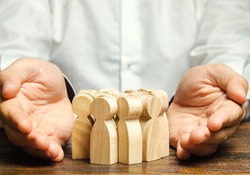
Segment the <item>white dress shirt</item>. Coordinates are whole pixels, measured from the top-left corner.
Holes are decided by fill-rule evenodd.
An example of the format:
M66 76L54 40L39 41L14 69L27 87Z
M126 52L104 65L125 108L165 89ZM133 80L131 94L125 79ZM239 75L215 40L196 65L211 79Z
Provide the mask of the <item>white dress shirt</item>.
M17 58L23 56L35 57L51 61L59 66L76 91L83 89L115 88L120 90L144 88L163 89L171 96L174 92L184 72L191 67L200 64L225 63L240 74L246 76L250 81L250 0L244 0L124 0L17 0L5 1L1 0L0 5L0 43L1 69L5 68Z

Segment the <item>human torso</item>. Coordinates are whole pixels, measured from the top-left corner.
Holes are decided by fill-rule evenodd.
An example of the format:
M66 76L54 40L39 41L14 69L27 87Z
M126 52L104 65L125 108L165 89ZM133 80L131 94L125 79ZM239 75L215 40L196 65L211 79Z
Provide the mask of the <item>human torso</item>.
M88 0L75 0L62 2L53 10L54 19L59 19L58 21L53 21L53 29L54 36L53 51L51 57L52 61L56 63L63 69L65 74L70 80L76 90L85 89L115 88L119 90L145 88L164 89L172 95L184 71L189 67L188 54L195 40L197 29L197 7L195 1L187 1L177 0L173 1L157 0L125 0L127 1L109 0L96 1ZM60 18L64 20L60 22Z

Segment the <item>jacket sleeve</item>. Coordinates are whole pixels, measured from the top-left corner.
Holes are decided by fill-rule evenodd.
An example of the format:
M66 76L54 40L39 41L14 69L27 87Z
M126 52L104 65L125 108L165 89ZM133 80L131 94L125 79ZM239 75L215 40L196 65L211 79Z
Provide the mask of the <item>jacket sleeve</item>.
M207 0L204 6L203 14L202 15L198 22L198 31L196 41L193 48L190 53L190 57L191 65L194 66L200 64L204 64L223 63L234 69L237 72L242 75L243 75L245 65L247 60L249 60L250 50L249 48L250 44L250 0Z
M1 20L0 29L0 45L1 67L1 71L5 68L15 60L20 57L36 57L48 60L50 54L51 42L51 35L52 31L51 22L51 14L49 6L49 1L45 0L41 1L25 0L21 1L17 0L13 0L9 1L0 1L0 22Z

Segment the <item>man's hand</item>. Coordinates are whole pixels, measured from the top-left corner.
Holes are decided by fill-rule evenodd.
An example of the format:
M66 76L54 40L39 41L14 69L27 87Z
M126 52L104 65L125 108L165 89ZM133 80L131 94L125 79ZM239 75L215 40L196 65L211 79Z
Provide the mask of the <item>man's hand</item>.
M210 65L198 66L191 69L185 74L178 87L172 104L170 106L167 112L170 126L170 142L172 146L177 148L177 157L181 159L188 159L192 153L199 156L203 156L211 154L215 152L219 144L227 139L235 132L243 118L245 113L243 105L245 103L248 86L247 81L241 76L225 65L220 64L216 65Z
M67 96L65 84L61 71L52 63L34 59L24 58L18 60L0 73L0 84L2 101L0 105L0 118L3 122L4 128L9 139L12 143L23 148L28 153L37 157L49 159L53 161L60 161L63 159L64 155L62 147L70 138L74 120L71 104Z

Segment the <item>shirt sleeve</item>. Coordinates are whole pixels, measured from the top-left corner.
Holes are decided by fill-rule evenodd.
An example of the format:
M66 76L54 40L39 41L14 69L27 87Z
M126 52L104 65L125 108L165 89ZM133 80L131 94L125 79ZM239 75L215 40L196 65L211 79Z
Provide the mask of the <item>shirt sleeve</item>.
M244 71L244 77L247 79L249 86L250 89L250 83L249 85L250 81L250 55L249 55ZM247 99L248 99L246 107L246 120L250 120L250 90L248 90L248 92Z
M250 45L250 0L207 0L204 7L203 14L198 22L198 29L196 41L193 48L190 53L190 59L193 66L200 64L208 64L223 63L227 65L233 69L240 74L243 75L244 69L247 59L249 59L250 51L249 47Z
M42 1L25 0L25 1L14 0L10 1L0 1L0 19L1 23L0 28L0 45L1 67L1 71L5 68L19 57L38 57L41 59L48 59L50 57L51 39L52 28L51 25L52 22L50 18L51 14L49 6L49 1L46 0Z

